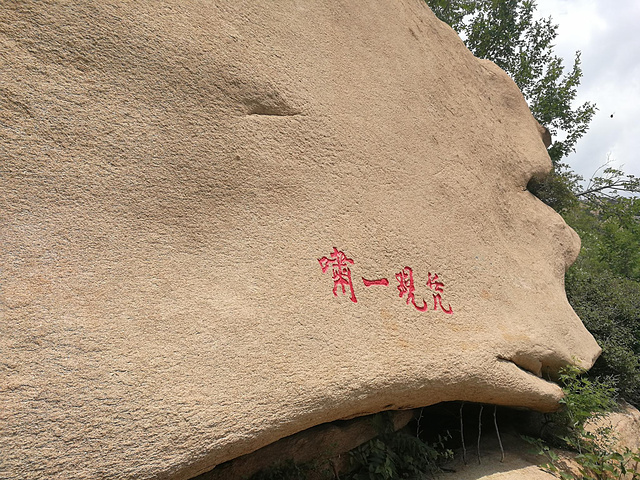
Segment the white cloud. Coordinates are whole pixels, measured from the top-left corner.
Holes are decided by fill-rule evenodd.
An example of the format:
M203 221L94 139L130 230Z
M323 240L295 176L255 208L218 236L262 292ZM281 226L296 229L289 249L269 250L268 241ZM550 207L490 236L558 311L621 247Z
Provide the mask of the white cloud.
M640 176L640 74L640 36L637 31L640 24L640 3L635 0L622 0L613 4L608 0L539 0L537 12L542 17L552 16L553 22L559 25L556 47L556 53L565 59L566 69L571 68L575 51L579 49L582 53L583 80L578 90L578 104L588 101L596 103L599 109L587 133L578 143L576 152L568 157L567 162L581 175L589 177L597 167L605 162L609 153L615 160L615 166L624 165L624 171Z

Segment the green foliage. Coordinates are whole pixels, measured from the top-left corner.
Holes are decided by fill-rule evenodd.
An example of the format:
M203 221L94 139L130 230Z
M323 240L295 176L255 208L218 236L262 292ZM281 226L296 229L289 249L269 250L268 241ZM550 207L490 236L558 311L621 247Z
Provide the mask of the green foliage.
M444 447L445 438L441 438L434 444L428 444L415 435L400 431L394 432L385 413L374 416L378 424L381 435L362 445L350 453L352 469L351 475L344 477L348 480L385 480L408 479L421 479L432 478L435 473L439 472L438 463L452 456L452 452Z
M415 435L402 431L394 431L392 419L388 411L372 416L371 421L380 435L349 452L351 467L350 473L340 477L346 480L388 480L411 479L418 480L432 478L439 470L438 463L452 457L453 453L445 447L444 443L448 438L439 437L437 442L430 444L425 442ZM259 472L252 476L250 480L305 480L312 471L315 479L321 472L333 479L333 473L326 468L329 464L319 466L315 463L298 464L291 461L286 461Z
M308 472L311 470L311 466L307 464L298 464L290 460L278 464L257 473L251 476L250 480L306 480Z
M640 472L637 471L640 460L640 450L632 451L628 448L621 452L608 452L604 453L590 452L579 454L575 459L579 466L580 476L564 477L571 479L599 480L610 479L620 479L629 474L628 480L640 480Z
M629 480L640 480L640 474L637 470L640 462L640 450L632 451L628 447L618 452L614 447L615 438L610 427L601 427L594 430L585 428L587 423L598 419L615 408L615 390L608 381L594 380L584 377L579 369L572 367L561 371L559 379L565 394L562 410L552 416L556 426L552 440L561 440L561 445L578 452L574 459L577 465L578 474L573 473L545 440L525 437L527 441L536 447L537 453L544 456L548 462L542 467L562 480L605 480L622 479L626 475Z
M619 480L623 479L630 480L640 480L640 473L638 473L638 466L640 463L640 451L633 451L627 448L620 452L587 452L576 455L574 459L578 467L578 473L577 475L563 467L557 455L547 446L543 446L540 453L548 457L549 462L542 467L545 470L564 480Z
M458 32L462 31L464 27L463 21L466 16L472 13L475 9L475 4L474 0L428 0L427 3L437 17L449 25Z
M588 271L592 277L597 275L608 274L615 277L636 281L640 280L640 199L620 197L614 201L601 201L596 205L584 203L566 212L564 217L567 222L580 236L582 240L581 254L574 270L578 273Z
M609 376L615 378L616 386L623 397L636 406L640 406L640 199L620 197L614 201L600 200L596 206L583 203L564 214L565 220L575 229L582 239L581 253L576 262L567 272L565 284L569 301L578 315L603 349L603 353L590 372L591 376Z
M599 419L616 408L615 400L616 390L612 385L611 379L593 379L583 376L585 372L574 366L569 366L561 370L559 376L559 382L563 389L565 395L561 402L563 406L559 412L553 414L553 421L557 426L555 434L565 445L580 451L585 450L590 452L595 446L593 434L586 431L585 426L587 422Z
M437 445L429 445L417 437L403 432L400 432L385 438L376 438L366 443L351 453L351 462L354 470L348 480L391 480L407 478L417 479L430 478L439 471L438 462L450 456L451 452L445 450L441 442Z
M579 201L575 193L578 187L581 177L577 175L570 170L563 164L553 167L552 173L542 179L532 179L527 186L528 190L538 198L558 212L563 213L567 212L575 208L579 205Z
M640 312L640 283L617 276L609 271L603 270L593 276L592 271L583 267L585 260L579 259L577 263L567 274L566 285L569 300L578 315L603 349L603 353L589 374L614 377L619 393L632 404L640 405L640 334L638 320L638 312Z
M577 193L577 196L582 198L589 203L594 205L605 203L602 199L615 201L619 199L618 192L627 192L640 193L640 180L633 175L627 175L621 170L610 167L612 161L609 156L606 163L597 170L589 181L587 187L582 191Z
M554 141L548 151L558 174L562 173L565 166L559 161L574 150L576 142L585 134L596 109L595 105L586 102L576 107L573 106L582 74L580 63L580 52L576 52L571 71L565 72L562 59L553 53L553 42L557 36L557 27L550 18L535 20L533 14L537 6L533 0L425 0L436 15L457 31L471 52L477 57L491 60L508 73L523 93L535 118L549 129L552 136L556 136L561 130L567 137L563 139Z

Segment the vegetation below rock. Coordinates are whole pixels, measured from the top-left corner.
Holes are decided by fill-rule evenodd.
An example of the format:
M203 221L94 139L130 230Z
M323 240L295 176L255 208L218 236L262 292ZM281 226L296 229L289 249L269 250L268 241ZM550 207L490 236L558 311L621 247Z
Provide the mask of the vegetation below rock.
M290 462L280 463L253 476L250 480L315 480L320 479L367 480L433 479L447 471L456 474L458 467L466 469L468 465L490 461L484 446L499 445L503 458L516 454L511 449L519 433L541 456L542 468L562 479L571 480L640 479L640 475L637 471L640 451L617 447L615 432L604 422L596 423L617 407L615 392L610 380L591 380L575 367L569 367L560 373L559 380L565 393L562 410L552 414L542 414L486 405L456 402L447 402L422 409L418 417L402 430L394 431L390 413L385 412L369 417L379 433L377 437L361 445L347 454L349 461L339 466L335 459L322 463L297 464ZM500 429L508 440L503 448ZM456 460L451 462L455 452Z
M347 480L392 480L402 478L430 478L440 471L439 464L453 455L452 451L445 446L445 442L449 437L448 431L439 435L435 442L430 443L421 438L419 429L413 434L403 431L395 432L383 413L376 417L381 423L380 427L382 431L378 437L362 445L350 453L352 470L350 474L344 477Z
M558 412L550 416L551 427L539 438L526 438L530 443L537 447L539 454L545 456L548 461L542 468L565 480L598 480L626 478L632 480L640 479L640 449L632 450L627 447L617 445L616 435L611 427L598 421L616 408L615 391L610 380L591 380L581 375L581 370L571 367L561 373L560 378L565 394L563 401L563 408ZM576 467L572 469L554 450L553 446L558 446L578 453L573 457Z

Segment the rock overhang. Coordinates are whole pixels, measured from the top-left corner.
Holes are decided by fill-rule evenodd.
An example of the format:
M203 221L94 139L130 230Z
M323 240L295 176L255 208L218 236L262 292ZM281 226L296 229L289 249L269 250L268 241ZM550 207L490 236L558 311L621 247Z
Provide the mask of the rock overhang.
M576 256L580 241L559 216L523 189L551 166L537 126L515 84L493 64L473 58L453 31L436 19L421 1L345 4L275 2L269 6L234 2L182 5L91 3L4 6L2 34L9 57L2 108L11 113L3 143L7 155L2 202L3 347L9 371L3 431L10 473L40 472L89 478L97 475L184 478L312 425L395 407L416 407L447 400L466 400L552 410L561 392L536 374L576 361L590 367L599 350L565 299L563 273Z

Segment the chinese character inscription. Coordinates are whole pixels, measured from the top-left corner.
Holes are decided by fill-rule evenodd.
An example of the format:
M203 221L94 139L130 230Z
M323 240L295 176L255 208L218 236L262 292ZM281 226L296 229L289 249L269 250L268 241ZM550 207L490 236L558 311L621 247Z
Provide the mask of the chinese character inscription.
M337 297L340 290L343 295L350 295L350 299L353 303L357 303L351 269L355 262L343 252L334 247L329 255L318 259L323 274L331 270L333 284L333 294ZM399 297L405 299L407 305L412 305L418 312L426 312L430 308L424 299L416 300L416 288L413 269L407 265L402 270L395 275ZM426 285L432 293L433 301L433 310L439 310L447 314L453 314L453 310L450 304L445 308L442 297L445 285L439 278L438 274L428 273ZM380 286L385 287L389 286L388 278L370 279L361 276L364 287Z

